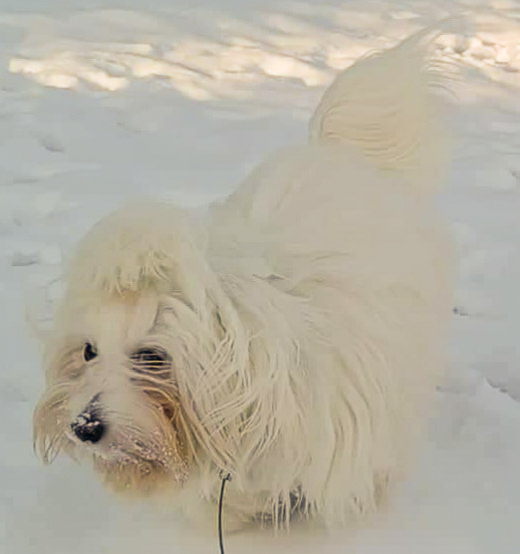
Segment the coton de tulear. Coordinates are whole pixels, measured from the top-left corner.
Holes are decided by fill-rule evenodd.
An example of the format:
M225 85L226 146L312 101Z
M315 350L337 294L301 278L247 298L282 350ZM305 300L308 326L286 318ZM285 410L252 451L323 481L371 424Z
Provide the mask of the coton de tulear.
M340 75L325 94L312 119L309 144L281 151L258 167L230 197L211 206L203 217L160 202L133 204L106 216L88 233L73 254L65 278L66 288L45 346L46 390L34 414L35 446L47 463L61 451L91 461L105 483L115 490L140 496L160 492L196 518L217 500L222 473L232 475L226 502L229 521L287 524L292 515L315 517L328 526L345 524L361 514L373 512L407 465L411 444L422 427L444 365L446 336L451 312L453 252L446 227L435 211L435 194L445 164L445 143L431 89L443 79L428 53L430 38L416 35L392 49L362 59Z

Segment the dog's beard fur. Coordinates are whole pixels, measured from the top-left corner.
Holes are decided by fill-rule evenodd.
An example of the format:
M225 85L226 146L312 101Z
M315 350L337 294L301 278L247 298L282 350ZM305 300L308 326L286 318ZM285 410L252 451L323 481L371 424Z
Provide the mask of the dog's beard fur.
M148 399L147 385L143 389L143 393L133 415L126 418L120 414L112 414L110 421L112 437L102 447L81 445L74 438L70 428L72 418L67 404L71 393L68 384L54 387L42 400L35 411L35 445L44 461L49 464L62 451L76 459L91 459L95 469L100 473L105 484L114 491L140 495L154 493L160 486L164 486L172 482L183 483L189 474L182 434L178 429L178 423L167 417L163 403L156 403ZM143 423L148 419L149 427L143 430ZM170 403L167 409L175 409L176 403ZM152 394L156 394L157 387L153 385ZM142 416L139 421L134 421L138 414Z

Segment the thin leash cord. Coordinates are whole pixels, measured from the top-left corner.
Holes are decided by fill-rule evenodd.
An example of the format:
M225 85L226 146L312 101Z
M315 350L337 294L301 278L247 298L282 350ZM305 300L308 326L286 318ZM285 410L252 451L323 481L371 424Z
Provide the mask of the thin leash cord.
M222 527L222 520L223 502L225 485L226 481L230 481L232 475L228 474L222 478L222 482L219 501L218 516L218 530L219 538L220 554L224 554L223 536Z

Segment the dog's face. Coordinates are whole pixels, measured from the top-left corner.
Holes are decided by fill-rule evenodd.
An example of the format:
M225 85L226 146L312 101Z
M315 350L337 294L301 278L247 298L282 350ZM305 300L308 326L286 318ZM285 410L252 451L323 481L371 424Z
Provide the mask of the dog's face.
M156 490L158 485L167 481L181 483L186 479L188 471L186 436L174 368L175 348L170 334L172 311L167 300L154 293L130 294L75 305L62 315L56 335L47 346L47 388L35 412L34 421L35 445L45 461L49 462L62 450L77 458L90 458L106 483L117 491L130 491L141 494Z

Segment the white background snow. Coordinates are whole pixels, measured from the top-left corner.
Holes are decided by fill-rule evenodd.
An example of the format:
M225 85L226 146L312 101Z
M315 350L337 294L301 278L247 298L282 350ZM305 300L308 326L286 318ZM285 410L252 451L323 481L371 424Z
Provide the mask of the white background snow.
M297 529L293 535L275 538L262 532L226 537L228 554L252 552L382 554L517 554L520 550L520 52L520 1L508 0L328 0L324 1L162 0L0 0L0 552L11 554L104 554L217 552L217 540L189 531L169 513L156 513L143 504L122 505L109 498L89 471L65 459L42 469L31 450L31 412L43 385L36 341L30 337L25 320L27 306L39 315L57 293L60 270L72 245L97 218L130 197L149 196L171 200L187 206L201 205L232 190L250 168L279 146L305 141L307 121L319 97L336 72L370 49L388 47L420 28L450 16L458 16L443 44L445 56L459 59L466 70L458 99L452 99L447 115L456 137L451 177L439 204L452 223L460 255L449 375L414 473L401 487L387 515L357 533Z

